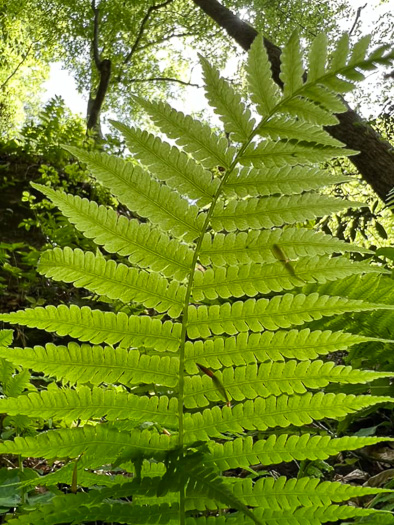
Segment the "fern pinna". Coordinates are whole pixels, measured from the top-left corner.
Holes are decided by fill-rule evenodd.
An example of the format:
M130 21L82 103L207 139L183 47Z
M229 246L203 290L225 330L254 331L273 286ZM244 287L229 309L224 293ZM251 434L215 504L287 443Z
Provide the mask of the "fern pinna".
M316 291L302 293L309 283L325 283L358 274L385 272L367 262L353 262L346 253L369 251L312 230L314 218L362 203L345 202L316 192L319 187L344 181L321 170L315 164L343 154L353 154L322 128L339 122L334 115L347 109L337 94L350 91L366 71L393 60L394 54L381 47L366 57L369 39L361 39L349 53L348 37L344 34L328 61L326 36L318 35L309 52L305 78L302 50L296 33L281 53L281 89L274 83L262 37L255 39L245 67L251 103L245 104L240 95L202 57L207 99L223 123L226 136L160 102L137 101L169 141L124 124L114 123L125 139L133 158L127 160L68 147L135 218L44 186L35 185L83 233L107 253L55 248L42 255L38 270L46 276L85 288L103 299L140 304L140 315L65 305L28 309L0 316L3 321L41 329L78 340L67 344L8 349L2 344L0 356L14 365L36 370L56 379L48 389L0 399L0 412L52 420L51 430L1 443L1 453L63 460L62 469L21 483L25 491L37 485L69 484L74 493L55 495L40 507L26 505L21 513L9 519L10 524L80 523L94 521L137 524L163 523L195 525L226 524L317 524L373 515L379 511L341 504L353 497L380 493L381 489L348 485L305 477L294 480L257 473L254 467L308 459L320 459L380 442L385 438L338 437L324 433L313 421L340 418L364 408L391 402L391 398L328 392L323 389L330 383L365 383L392 373L357 370L320 359L324 355L373 339L348 332L310 329L307 323L349 312L374 311L391 307ZM233 469L243 468L248 477L237 477ZM78 487L91 488L78 493Z

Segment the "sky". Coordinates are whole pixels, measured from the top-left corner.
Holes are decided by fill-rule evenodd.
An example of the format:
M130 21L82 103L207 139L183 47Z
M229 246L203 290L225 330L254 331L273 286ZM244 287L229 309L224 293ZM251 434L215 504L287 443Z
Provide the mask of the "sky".
M51 65L50 75L48 80L44 83L44 88L46 91L43 97L44 102L56 95L62 96L67 106L75 113L85 116L87 103L85 99L77 91L75 82L72 76L62 68L62 64L58 62Z
M55 95L59 95L63 97L67 106L75 113L80 114L85 118L87 102L83 96L77 92L75 82L72 76L62 68L62 63L56 63L51 66L50 76L48 80L44 85L45 92L43 96L43 101L45 102ZM389 11L394 11L394 0L348 0L356 13L357 8L362 7L361 15L358 21L358 26L363 34L368 34L380 16ZM202 90L191 89L189 88L187 112L197 110L201 105L203 94ZM358 109L366 116L380 111L373 104L368 107ZM365 88L373 90L376 76L373 74L364 82ZM344 31L349 31L355 19L345 21L340 25ZM173 104L178 109L183 110L182 104ZM199 80L193 78L193 82L199 82Z

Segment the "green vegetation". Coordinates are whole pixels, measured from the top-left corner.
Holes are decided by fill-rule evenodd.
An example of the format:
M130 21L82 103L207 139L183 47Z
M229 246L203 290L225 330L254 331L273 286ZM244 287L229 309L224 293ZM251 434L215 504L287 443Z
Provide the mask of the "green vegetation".
M351 50L345 34L327 61L327 37L319 33L306 56L308 76L304 79L303 52L295 32L282 51L280 73L283 91L275 84L262 36L255 38L245 67L249 96L246 101L205 58L201 58L207 100L224 125L222 133L166 104L139 98L137 102L161 133L156 133L114 122L133 156L124 158L76 144L64 148L80 160L119 209L41 183L32 186L53 203L79 232L77 246L53 248L42 255L37 268L41 275L88 290L101 307L90 307L86 303L37 306L0 315L1 321L57 334L51 343L11 348L11 330L1 331L0 353L4 370L0 411L6 414L1 452L19 457L19 468L3 470L4 510L20 505L19 512L7 519L9 524L50 524L95 522L200 524L227 523L327 523L355 519L372 523L391 523L391 489L324 480L324 472L330 472L329 456L393 440L383 434L343 435L359 411L391 410L390 382L393 370L364 370L323 359L325 355L365 347L378 348L391 340L389 329L381 331L392 315L391 276L382 264L354 260L351 254L374 255L371 251L314 230L315 218L365 204L336 199L316 190L344 180L341 174L331 180L318 164L343 155L355 155L322 127L337 122L336 114L347 110L338 94L350 91L367 70L393 62L394 54L385 45L367 54L369 39L363 38ZM24 467L23 458L44 458L45 466L56 460L58 467L48 473ZM271 475L270 465L300 463L298 474ZM375 496L367 505L346 505L347 500Z

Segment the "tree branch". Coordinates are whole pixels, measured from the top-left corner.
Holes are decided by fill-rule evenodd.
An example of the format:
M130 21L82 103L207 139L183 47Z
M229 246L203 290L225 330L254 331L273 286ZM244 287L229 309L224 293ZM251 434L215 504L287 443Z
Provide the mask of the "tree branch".
M355 20L352 27L349 32L349 34L350 36L353 32L357 24L361 14L361 11L367 6L367 2L364 6L360 6L357 10Z
M145 26L153 12L158 10L170 4L173 0L167 0L162 3L157 5L153 5L149 7L142 21L135 41L129 53L125 58L123 63L126 65L131 59L136 50L144 32Z
M340 122L337 126L328 127L327 130L332 136L345 143L348 148L361 152L349 158L363 178L372 188L382 200L386 199L388 193L394 186L394 149L385 139L370 126L362 120L360 116L348 106L348 111L337 115ZM217 0L191 0L199 7L232 37L244 50L248 50L258 33L252 26L242 20L228 9L220 4ZM282 85L279 77L280 67L280 58L281 50L264 37L264 41L272 67L273 77L278 84Z
M168 77L149 77L151 78L139 79L137 78L131 79L127 82L134 83L145 82L156 81L173 82L181 84L186 86L190 86L199 88L203 88L199 84L191 83L192 82L183 81L179 79Z
M96 6L95 0L92 0L91 5L94 15L93 37L92 46L93 56L95 64L98 70L100 69L101 60L100 58L100 54L98 46L99 24L100 20L99 19L100 17L99 10Z
M169 35L166 36L156 41L148 42L144 45L139 47L137 51L135 52L140 52L150 47L161 44L174 38L178 38L189 37L194 36L198 34L197 30L196 32L192 32L176 33Z
M11 74L7 77L0 87L0 91L2 91L15 74L17 73L20 68L26 60L33 46L34 42L32 42L28 48L28 49L23 57Z

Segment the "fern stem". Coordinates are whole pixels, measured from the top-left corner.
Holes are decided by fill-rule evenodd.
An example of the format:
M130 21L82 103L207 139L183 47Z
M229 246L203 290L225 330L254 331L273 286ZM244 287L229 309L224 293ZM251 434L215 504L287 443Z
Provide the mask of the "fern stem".
M179 448L182 449L184 444L183 436L184 432L183 407L184 409L184 372L185 350L186 337L188 318L188 310L197 262L204 236L206 233L216 204L222 192L222 188L226 183L228 178L237 165L240 157L258 132L259 127L264 120L255 127L249 138L240 148L227 171L224 175L213 198L200 234L196 244L189 277L185 299L182 320L182 329L180 338L181 342L179 352L179 388L178 407L179 429ZM179 497L180 509L180 525L185 525L185 488L181 476L180 498Z

